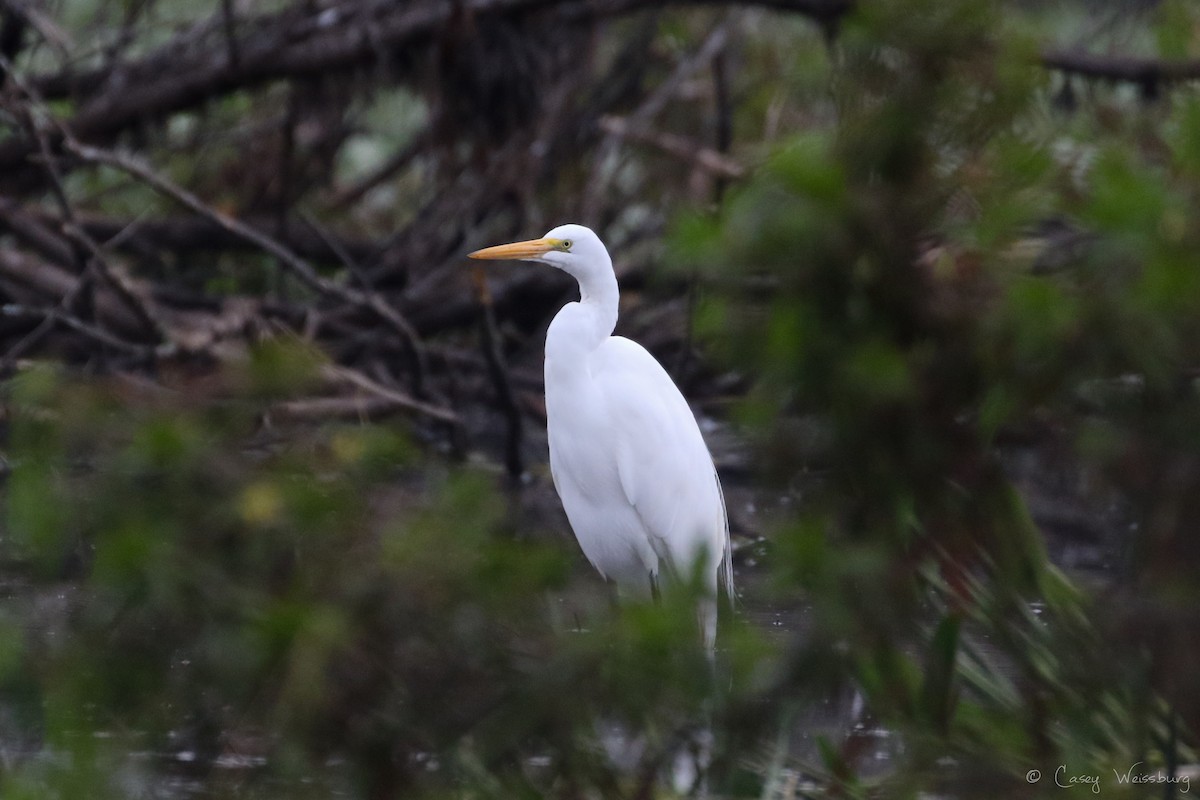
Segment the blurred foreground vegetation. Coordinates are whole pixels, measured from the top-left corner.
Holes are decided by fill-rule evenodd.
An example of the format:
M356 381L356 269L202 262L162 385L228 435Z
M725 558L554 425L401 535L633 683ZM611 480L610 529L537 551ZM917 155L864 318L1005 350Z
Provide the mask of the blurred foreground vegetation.
M0 550L0 797L666 797L702 791L721 798L1058 796L1057 781L1095 776L1104 796L1186 795L1197 766L1200 644L1200 310L1200 95L1173 76L1200 58L1200 10L1185 2L1037 5L967 2L779 3L783 10L579 8L570 0L533 10L516 1L460 14L430 3L435 33L320 76L289 60L268 80L250 68L264 36L322 51L350 9L378 15L378 36L401 29L385 8L333 4L197 12L161 4L40 9L6 52L3 159L28 150L1 180L5 517ZM724 615L715 669L702 654L687 597L655 606L611 605L567 538L545 475L538 369L543 327L572 290L559 276L500 271L477 293L460 258L470 245L539 232L569 218L594 226L613 247L626 295L620 331L647 341L702 408L752 443L748 460L717 454L731 496L781 499L764 523L732 503L743 597ZM201 106L184 96L129 123L99 113L56 69L108 96L123 58L148 70L171 29L186 66L244 47ZM674 765L707 728L714 734L708 780L684 786ZM1052 558L1072 536L1103 555L1089 570ZM64 57L90 24L112 35L108 47Z

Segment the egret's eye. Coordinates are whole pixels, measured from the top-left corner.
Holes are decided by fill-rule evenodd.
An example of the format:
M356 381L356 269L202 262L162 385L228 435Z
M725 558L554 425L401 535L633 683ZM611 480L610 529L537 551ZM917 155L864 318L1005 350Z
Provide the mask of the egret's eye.
M572 240L562 240L561 246L564 251L569 251L572 246Z

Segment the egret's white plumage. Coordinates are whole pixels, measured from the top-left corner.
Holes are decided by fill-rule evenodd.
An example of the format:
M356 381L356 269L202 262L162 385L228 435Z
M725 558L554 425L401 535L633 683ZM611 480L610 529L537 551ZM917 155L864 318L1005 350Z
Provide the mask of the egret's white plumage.
M542 238L473 252L472 258L529 260L548 264L571 274L580 286L580 301L566 304L550 324L546 341L545 384L551 469L555 485L582 550L597 570L624 590L646 596L659 578L688 580L698 575L708 593L700 612L705 644L712 649L716 630L716 589L720 579L732 596L732 573L727 519L719 481L711 457L688 404L663 367L640 344L612 334L618 315L618 287L609 254L595 232L574 224L556 227Z

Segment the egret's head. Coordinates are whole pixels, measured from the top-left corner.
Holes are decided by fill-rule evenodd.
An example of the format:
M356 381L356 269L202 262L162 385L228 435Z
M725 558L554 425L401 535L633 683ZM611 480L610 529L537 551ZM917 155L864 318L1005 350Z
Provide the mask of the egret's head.
M605 247L596 234L588 228L577 224L565 224L550 230L542 238L486 248L469 254L470 258L491 260L514 259L545 263L563 270L581 280L588 274L601 270L612 270L611 260Z

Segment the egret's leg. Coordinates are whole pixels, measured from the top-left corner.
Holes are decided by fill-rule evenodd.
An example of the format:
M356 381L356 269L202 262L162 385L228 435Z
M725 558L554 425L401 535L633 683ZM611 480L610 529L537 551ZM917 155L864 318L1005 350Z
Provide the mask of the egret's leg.
M711 705L706 701L703 726L689 731L678 745L671 763L670 780L675 792L682 796L704 798L708 796L708 776L711 765L715 738L713 732Z
M699 601L697 612L705 648L710 661L714 659L718 617L718 604L715 597L710 596L704 598Z
M657 602L658 596L657 584L652 575L648 575L644 581L622 581L616 583L618 599L623 602L645 603L652 600Z

